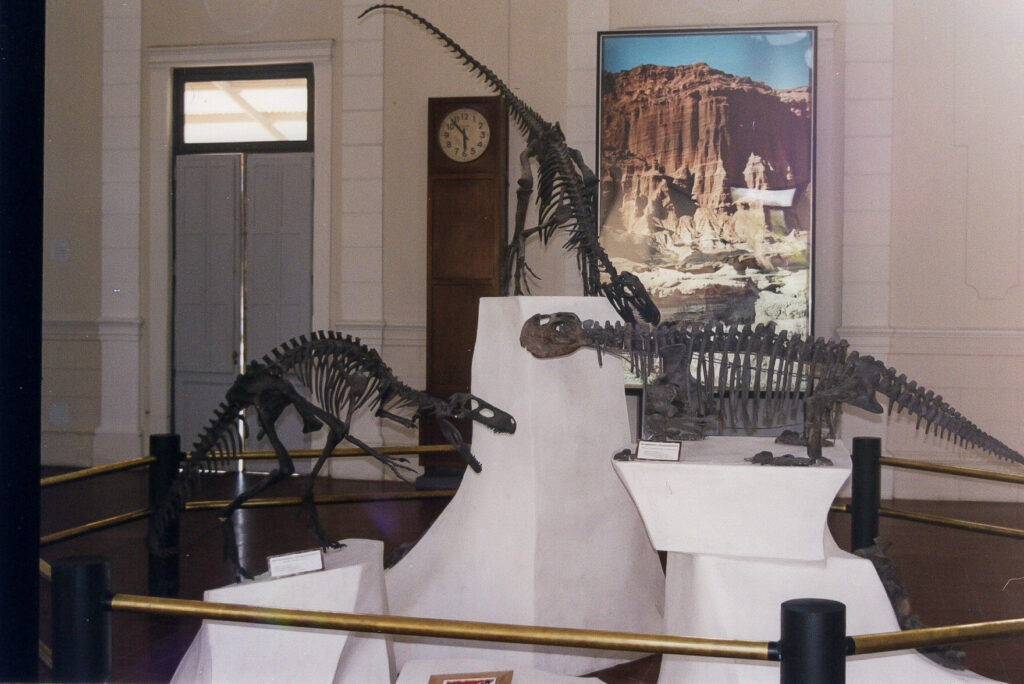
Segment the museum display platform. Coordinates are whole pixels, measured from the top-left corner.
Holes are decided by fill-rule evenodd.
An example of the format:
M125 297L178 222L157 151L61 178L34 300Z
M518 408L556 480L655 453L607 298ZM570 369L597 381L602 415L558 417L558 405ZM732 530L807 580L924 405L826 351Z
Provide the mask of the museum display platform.
M846 604L846 634L864 634L899 631L899 625L877 573L869 560L844 552L835 544L827 527L828 508L852 471L849 453L841 443L823 450L833 464L802 467L756 465L745 460L761 451L800 456L803 448L775 444L771 438L711 437L701 441L683 443L679 462L615 461L614 466L638 508L654 545L667 553L666 576L665 633L737 640L760 640L778 638L781 603L796 598L832 599ZM847 657L846 670L848 682L958 682L991 681L970 672L947 670L914 651ZM662 660L659 682L666 684L682 682L779 682L778 662L665 655Z
M389 684L394 681L394 663L390 637L325 630L205 620L171 681L183 684L232 681L271 682L333 682L337 684ZM256 579L205 591L203 600L266 607L341 612L387 614L388 610L383 575L383 544L379 540L345 539L343 548L330 550L324 553L324 570L275 579L264 573Z
M467 472L455 497L419 543L385 575L390 609L396 615L653 633L661 629L664 580L660 564L635 507L608 464L613 454L630 444L621 364L610 357L600 366L596 353L587 349L563 359L538 360L519 345L520 327L533 314L570 310L585 318L614 321L616 314L606 299L590 297L506 297L481 299L472 370L472 393L514 415L518 426L514 435L496 434L484 429L474 430L473 451L484 467L480 474ZM474 658L575 676L635 658L635 654L576 651L509 644L423 641L395 638L395 654L399 670L409 660L429 658Z

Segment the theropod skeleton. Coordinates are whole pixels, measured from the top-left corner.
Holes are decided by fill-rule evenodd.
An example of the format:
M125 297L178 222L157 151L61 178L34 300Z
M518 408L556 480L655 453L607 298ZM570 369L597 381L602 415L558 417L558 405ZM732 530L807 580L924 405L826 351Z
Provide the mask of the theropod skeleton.
M877 414L886 411L875 397L877 392L888 398L888 412L906 410L918 419L915 425L959 443L978 447L1002 458L1024 464L1023 456L977 427L937 395L873 358L850 350L845 340L812 339L776 330L773 325L743 326L665 324L658 326L582 321L572 312L532 316L522 327L520 343L538 359L564 356L584 347L628 359L635 373L645 380L655 371L659 375L647 388L647 409L666 419L679 415L691 417L701 433L709 422L730 422L746 429L784 425L796 421L801 407L803 411L802 443L806 443L808 459L788 459L782 463L799 464L828 463L822 455L824 426L833 432L839 404L848 404Z
M250 577L240 562L230 516L245 502L296 471L292 459L274 427L286 408L293 406L301 419L304 433L327 427L326 442L303 490L302 501L317 539L324 547L335 546L322 528L313 500L313 481L337 445L345 440L382 462L390 470L403 479L413 469L371 447L350 433L354 413L362 407L406 427L414 427L422 417L436 420L442 434L476 473L482 469L451 420L470 419L500 433L514 433L517 424L511 415L468 393L457 393L448 400L438 399L401 383L377 353L358 339L331 331L320 331L285 342L260 361L252 361L235 380L207 427L201 431L183 472L172 486L171 494L158 511L150 538L151 546L159 537L159 530L180 512L196 474L222 460L236 458L243 447L239 426L245 410L254 409L260 437L265 435L276 455L277 467L263 480L241 494L220 512L225 554L241 576ZM308 397L297 389L295 382L309 392ZM409 418L395 412L413 410Z
M525 260L526 241L535 234L546 244L560 229L569 232L564 247L574 251L582 277L585 296L605 295L622 319L629 321L643 320L654 325L660 321L660 312L638 277L632 273L618 271L599 241L599 221L597 203L599 183L597 177L584 161L580 152L568 146L560 126L548 122L526 104L491 70L466 52L460 45L423 17L400 5L380 2L364 10L360 17L377 10L392 9L411 18L436 37L497 94L501 97L526 140L526 147L520 158L522 174L518 182L514 232L507 249L502 281L503 294L523 294L529 291L528 278L534 275ZM538 203L539 225L525 229L526 212L533 189L532 159L538 166Z

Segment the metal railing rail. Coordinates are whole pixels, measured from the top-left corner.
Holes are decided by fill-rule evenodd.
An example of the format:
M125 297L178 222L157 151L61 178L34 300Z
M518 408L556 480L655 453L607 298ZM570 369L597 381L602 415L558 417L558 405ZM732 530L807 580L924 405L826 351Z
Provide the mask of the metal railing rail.
M323 505L435 499L452 497L457 490L451 489L442 490L425 490L376 492L318 495L313 499L314 505ZM154 512L150 507L132 511L41 536L40 545L45 546L149 517ZM270 508L296 506L302 503L301 497L268 497L264 498L254 498L242 504L241 508ZM198 500L186 502L185 511L219 510L230 504L231 500Z
M313 501L315 505L323 505L347 503L364 503L441 498L448 498L454 496L456 490L451 489L443 490L425 490L353 493L315 496ZM298 505L302 502L300 497L267 497L251 499L242 504L240 508L255 508L284 507ZM185 511L210 510L221 509L230 504L230 500L197 500L186 502Z
M124 513L45 535L40 536L40 546L46 546L81 536L149 517L153 511L150 507Z
M264 608L245 605L122 594L114 594L109 600L109 607L114 610L275 625L401 635L594 649L767 660L774 659L769 642L728 640L670 635L593 630L398 616Z
M917 649L947 644L996 638L1024 635L1024 618L913 629L904 631L869 634L849 637L848 655L858 655L896 651L906 649Z
M155 472L151 470L150 507L135 510L41 536L40 545L45 546L149 517L153 512L159 494L168 486L182 459L175 451L177 458L171 459L164 448L164 435L155 435L151 443L151 455L134 459L74 471L40 479L41 486L51 486L147 466L160 467L161 457L174 462L162 464L164 478L153 490ZM452 497L455 489L324 495L316 496L313 502L318 505L394 501ZM394 445L378 447L382 453L393 455L454 451L450 445ZM255 498L242 506L246 508L261 508L299 505L301 501L300 497ZM185 511L208 510L226 507L231 500L201 500L186 502ZM267 459L276 457L273 451L252 451L239 454L242 459ZM343 457L365 456L365 452L357 448L335 449L331 457ZM319 450L296 450L290 454L296 458L314 458L320 455Z
M674 635L370 614L286 609L109 592L109 562L98 557L60 560L54 567L54 675L75 679L108 678L110 665L110 612L118 611L302 628L328 629L399 636L466 640L561 647L780 662L781 681L807 681L793 672L827 672L813 681L843 682L846 656L886 652L1024 634L1024 618L850 636L845 634L845 604L827 599L793 599L781 605L781 638L777 641L736 640Z
M145 456L129 460L76 470L52 476L45 477L40 479L40 487L43 488L51 486L95 477L121 471L143 467L155 462L157 458L150 456Z
M420 453L439 453L454 452L454 448L447 444L438 444L436 445L411 445L405 446L397 445L372 447L377 451L386 455L408 455ZM229 458L225 456L229 460L268 460L277 458L276 452L270 450L241 451L235 456ZM361 457L368 457L367 453L361 449L356 447L335 448L328 457L332 458ZM322 450L312 449L289 450L289 456L294 459L317 458L321 456ZM188 452L185 457L192 458L192 453ZM221 452L213 452L217 454Z
M149 506L41 536L40 546L46 546L142 519L150 518L169 490L186 455L180 451L180 441L177 435L152 435L150 439L150 456L80 470L42 479L40 484L53 485L141 467L149 465ZM421 500L452 497L455 489L431 490L376 492L319 495L314 498L315 505ZM174 552L159 556L151 553L149 559L149 589L151 594L162 596L177 594L178 556ZM452 451L451 445L408 445L379 447L381 452L389 454L407 454ZM259 508L301 505L301 497L254 498L244 504L244 508ZM211 510L224 508L230 504L230 500L202 500L186 502L185 511ZM178 545L178 527L176 521L164 531L163 548L175 549ZM348 457L366 454L357 448L337 449L331 456ZM298 450L292 454L298 458L320 457L320 450ZM274 458L273 452L243 452L243 458Z
M852 502L848 505L833 503L830 510L851 514L853 522L851 534L852 546L854 550L871 546L878 534L878 517L887 517L1015 539L1024 539L1024 530L1011 527L990 524L881 506L881 480L880 469L882 465L1013 484L1024 484L1024 476L979 469L936 464L920 461L882 457L879 438L858 437L853 439L853 451Z
M887 457L879 457L879 464L885 466L958 476L991 481L1024 485L1024 475L1020 475L983 469L932 463L918 460Z
M879 516L916 522L950 528L1015 539L1024 539L1024 530L1016 528L984 523L937 515L910 511L880 506L877 512ZM852 504L832 504L830 510L834 512L847 513L852 513Z
M283 626L328 629L397 635L470 640L677 655L762 660L779 660L778 649L773 641L733 640L674 635L534 626L514 624L383 615L266 608L244 605L117 593L111 596L108 603L110 610ZM1020 618L851 636L847 637L847 656L921 648L958 642L1024 635L1024 618Z

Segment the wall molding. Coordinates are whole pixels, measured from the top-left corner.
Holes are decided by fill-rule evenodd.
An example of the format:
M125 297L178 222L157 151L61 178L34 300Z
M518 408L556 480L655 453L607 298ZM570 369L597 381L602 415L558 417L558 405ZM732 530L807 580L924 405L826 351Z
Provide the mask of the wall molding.
M334 41L330 38L321 40L231 44L208 46L154 46L146 49L147 62L151 66L166 66L171 68L181 66L184 61L191 65L227 65L239 62L252 62L261 61L265 63L307 61L311 59L329 59L333 54Z
M913 328L858 326L844 326L838 330L838 335L850 342L852 348L863 354L868 353L884 359L888 356L927 355L942 356L1003 357L1024 358L1024 330L1002 329Z
M407 323L387 323L383 332L385 346L394 347L408 347L420 349L425 349L427 338L427 329L425 324Z
M98 321L94 319L56 318L49 318L42 321L42 341L47 342L58 341L56 342L71 341L77 342L86 341L97 341L99 336Z

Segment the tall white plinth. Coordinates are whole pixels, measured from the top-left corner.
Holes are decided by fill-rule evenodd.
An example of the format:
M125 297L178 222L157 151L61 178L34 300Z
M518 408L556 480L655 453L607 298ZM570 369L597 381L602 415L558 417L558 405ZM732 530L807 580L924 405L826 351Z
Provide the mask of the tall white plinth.
M664 581L656 553L644 533L640 518L609 464L613 454L630 443L621 364L608 356L601 368L594 352L585 350L561 359L538 360L519 346L522 323L536 313L573 311L585 319L614 320L616 315L605 299L568 297L521 297L482 299L473 361L472 392L516 417L516 434L502 436L476 426L472 449L484 468L478 475L468 470L455 497L415 547L385 575L391 614L538 625L649 632L661 628ZM637 657L633 655L463 641L411 640L395 637L397 666L414 659L471 658L565 674L580 674Z
M222 682L332 682L336 684L391 684L395 672L389 637L329 630L206 620L178 667L172 681L187 684ZM353 613L388 614L382 565L383 543L376 540L346 539L344 548L328 551L325 557L325 570L277 579L262 574L258 579L206 591L203 600L266 607Z
M762 641L779 639L781 603L793 598L826 598L845 603L847 635L896 631L900 629L883 587L870 561L839 550L827 529L826 519L831 502L851 472L850 456L841 444L824 450L835 465L808 468L753 465L743 460L762 450L800 455L801 448L780 446L765 438L713 437L703 441L684 443L681 462L615 462L615 468L638 508L656 548L667 551L665 632L689 636ZM913 650L847 658L847 682L939 683L989 681L969 672L944 669ZM779 682L779 663L665 655L659 680L663 684L686 682L746 683Z

